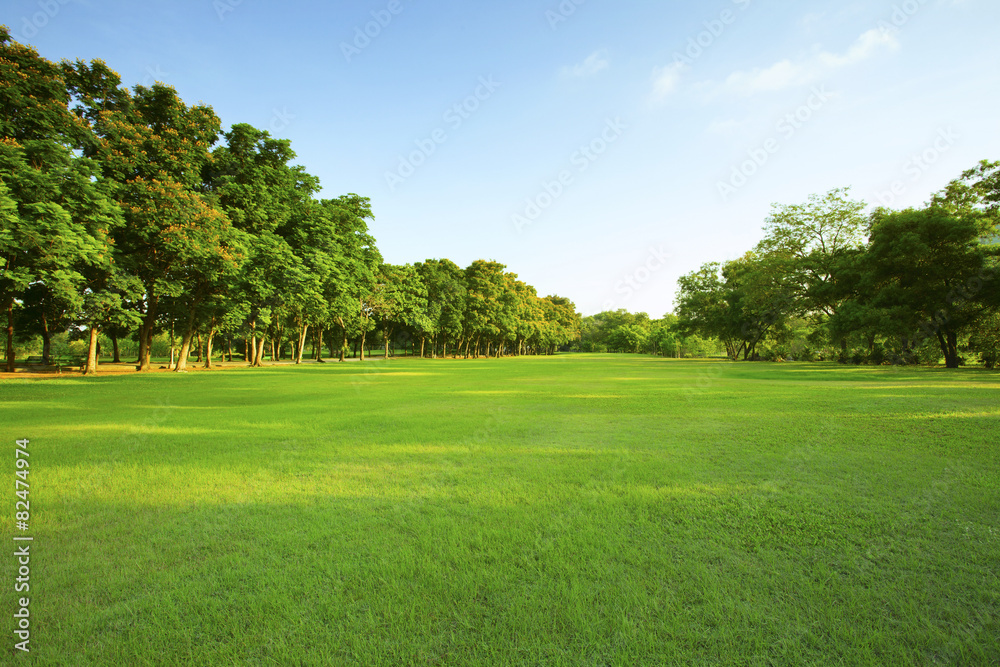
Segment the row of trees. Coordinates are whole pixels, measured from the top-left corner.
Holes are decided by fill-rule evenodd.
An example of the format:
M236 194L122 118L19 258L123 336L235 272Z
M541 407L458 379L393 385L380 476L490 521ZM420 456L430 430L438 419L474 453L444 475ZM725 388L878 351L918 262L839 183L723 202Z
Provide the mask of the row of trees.
M976 354L987 367L995 367L1000 349L1000 229L1000 163L984 161L948 185L924 207L897 211L880 208L866 214L867 204L850 198L848 189L836 189L800 205L776 205L766 221L764 238L754 249L738 259L724 263L709 263L680 279L675 304L680 332L719 339L732 359L835 358L843 362L892 363L936 362L943 358L949 369L965 364L965 355Z
M571 301L558 297L542 297L497 262L478 260L463 270L447 259L402 266L385 264L367 227L373 217L369 199L353 194L331 199L318 199L319 180L295 164L290 142L243 123L222 133L221 122L209 105L186 106L173 89L163 85L123 87L119 75L101 61L51 63L32 48L12 41L6 28L0 27L0 301L7 318L7 369L13 372L15 331L41 334L46 362L52 334L72 330L88 337L87 372L96 371L99 334L137 337L140 370L150 370L153 335L162 330L177 330L181 341L176 370L184 370L193 339L204 337L208 367L217 335L243 340L247 360L255 366L289 346L299 362L308 341L343 357L351 341L359 341L363 355L366 335L379 330L388 350L392 337L404 333L442 354L491 355L551 352L577 338L580 320Z
M720 346L716 340L682 332L678 324L678 318L672 314L666 314L662 319L652 320L646 312L634 313L621 309L616 311L608 311L583 318L581 324L581 338L576 348L584 352L604 352L660 355L675 358L714 356L720 353Z

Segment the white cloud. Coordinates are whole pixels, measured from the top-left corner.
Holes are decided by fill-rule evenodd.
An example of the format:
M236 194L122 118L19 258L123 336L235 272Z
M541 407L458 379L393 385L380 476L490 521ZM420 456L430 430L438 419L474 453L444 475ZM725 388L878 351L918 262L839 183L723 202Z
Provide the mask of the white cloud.
M582 62L571 67L563 67L561 71L562 75L567 77L580 78L589 77L609 68L610 64L606 50L598 50L593 53Z
M763 69L758 68L750 71L735 71L726 80L724 86L728 91L743 95L750 95L761 92L772 92L798 85L812 83L831 72L841 68L858 64L873 57L882 50L895 51L899 45L894 36L873 28L861 35L844 54L837 54L821 51L795 61L785 59Z
M725 85L729 90L743 94L780 90L795 85L807 83L813 79L816 73L807 63L795 63L786 59L764 69L756 69L749 72L739 71L733 73L726 80Z
M683 63L676 63L660 68L656 68L653 73L653 96L657 101L661 101L676 91L681 79L681 73L685 67Z

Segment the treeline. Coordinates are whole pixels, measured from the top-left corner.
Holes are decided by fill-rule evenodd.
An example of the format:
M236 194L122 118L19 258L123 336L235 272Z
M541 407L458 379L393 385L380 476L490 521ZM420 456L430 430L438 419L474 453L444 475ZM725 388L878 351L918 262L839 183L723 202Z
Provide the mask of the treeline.
M150 369L152 343L157 332L176 331L181 345L175 370L184 370L194 340L204 340L206 366L211 366L213 342L222 336L231 357L234 344L254 366L287 352L300 362L307 344L342 358L353 343L363 351L373 335L384 343L388 355L393 339L402 335L419 342L421 354L489 355L550 353L578 338L579 316L568 298L542 297L498 262L479 260L464 269L445 259L398 267L384 263L367 225L373 218L369 199L354 194L319 200L319 180L295 164L290 142L243 123L225 132L211 106L186 106L171 87L162 85L123 87L120 76L101 61L50 63L32 48L12 41L8 29L0 29L0 252L0 305L7 315L7 370L15 370L14 337L41 335L46 364L53 334L69 331L87 337L87 372L96 371L98 338L137 338L140 371Z
M866 214L866 202L852 200L846 188L813 196L803 205L775 205L765 224L765 238L752 250L734 261L707 264L680 279L675 304L679 331L720 340L732 360L828 359L846 363L893 364L938 363L942 358L949 369L977 360L989 368L996 367L1000 353L1000 232L1000 162L982 162L949 184L924 207L897 211L880 208Z
M647 354L678 358L701 358L723 354L724 350L719 342L713 339L706 339L698 335L681 332L676 315L666 314L662 319L652 320L646 312L632 313L622 309L615 311L608 311L582 318L580 341L572 346L581 352Z

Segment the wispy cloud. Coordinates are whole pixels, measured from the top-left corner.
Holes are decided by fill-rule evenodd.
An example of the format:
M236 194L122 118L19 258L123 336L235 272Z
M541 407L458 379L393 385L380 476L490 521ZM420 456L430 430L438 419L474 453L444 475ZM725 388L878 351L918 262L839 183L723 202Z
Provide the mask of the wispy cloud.
M751 95L762 92L772 92L795 86L813 83L835 70L858 64L885 50L892 51L897 49L899 45L894 36L873 28L861 35L844 54L817 51L798 60L785 59L763 69L759 68L748 71L736 71L728 76L723 87L728 91L742 95Z
M602 49L594 52L590 55L582 62L570 67L563 67L560 73L564 76L574 78L583 78L592 76L610 67L610 63L607 51Z
M653 98L657 101L661 101L665 99L676 91L680 83L682 73L685 68L684 63L676 63L660 68L656 68L653 73Z

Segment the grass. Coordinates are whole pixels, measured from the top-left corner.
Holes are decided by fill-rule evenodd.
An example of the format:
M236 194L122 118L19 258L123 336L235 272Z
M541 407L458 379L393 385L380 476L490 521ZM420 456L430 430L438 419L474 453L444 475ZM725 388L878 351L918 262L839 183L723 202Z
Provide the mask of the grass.
M13 487L13 440L31 438L32 654L17 659L34 665L811 665L996 664L1000 659L1000 375L989 372L677 361L642 357L590 355L487 361L406 360L203 373L7 381L0 384L0 416L9 450L2 463L3 486ZM13 656L14 558L0 562L5 659ZM0 522L0 539L11 545L14 495L7 491L10 518Z

